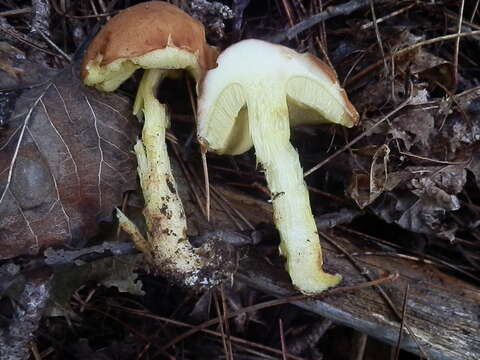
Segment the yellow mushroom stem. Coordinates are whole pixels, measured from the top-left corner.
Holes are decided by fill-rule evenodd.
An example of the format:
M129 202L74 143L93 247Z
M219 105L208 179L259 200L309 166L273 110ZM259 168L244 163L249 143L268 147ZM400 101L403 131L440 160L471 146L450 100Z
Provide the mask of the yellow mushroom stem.
M137 94L134 107L134 115L142 111L144 116L144 124L142 134L142 140L138 140L134 148L138 163L138 172L145 202L145 206L143 212L147 228L148 241L139 241L139 234L135 234L135 229L120 213L119 218L122 229L131 235L140 251L152 254L155 266L174 275L181 275L187 285L197 280L195 278L201 267L201 260L187 239L187 223L181 200L177 192L177 187L172 173L165 140L166 130L169 124L169 120L166 107L157 100L156 95L157 87L168 74L168 70L149 69L144 72Z
M280 247L281 254L286 257L286 268L294 285L305 293L318 293L339 283L343 277L324 272L322 268L323 262L320 242L314 218L311 210L308 191L303 176L298 154L290 142L290 128L288 107L285 96L273 87L269 88L256 83L254 95L247 99L247 104L250 132L255 149L257 160L264 169L267 182L272 198L275 225L279 231L281 240Z

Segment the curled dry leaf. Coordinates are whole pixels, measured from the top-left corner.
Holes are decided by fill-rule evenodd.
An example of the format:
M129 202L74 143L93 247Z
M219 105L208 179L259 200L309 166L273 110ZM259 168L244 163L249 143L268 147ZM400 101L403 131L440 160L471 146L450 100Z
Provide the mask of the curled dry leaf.
M367 138L365 146L356 151L356 160L348 192L350 196L360 208L368 207L380 218L388 223L394 223L409 231L453 240L458 226L452 217L453 213L460 209L461 203L458 196L467 184L466 169L470 170L480 185L480 157L476 155L479 149L480 131L479 119L480 109L480 91L470 91L443 99L435 99L433 88L424 82L417 83L412 88L410 106L389 121L378 127ZM374 82L362 90L364 109L373 109L379 106L384 98L380 95L393 89L397 96L401 95L402 86L400 80L393 82ZM448 69L447 63L423 50L415 53L415 61L409 70L422 78L425 73ZM391 151L389 162L385 162L386 156L378 151L372 155L370 149L381 148L388 144ZM377 118L363 119L362 124L367 129L377 122ZM430 78L429 82L441 83L443 87L448 88L448 81L434 80ZM376 95L376 99L364 98L364 93ZM451 76L445 71L446 78ZM409 59L398 59L404 61Z
M377 149L373 155L370 167L370 174L368 175L361 173L354 173L347 191L352 199L356 202L358 206L362 209L369 205L385 191L391 191L406 177L399 173L388 174L388 165L390 150L388 146L384 144Z
M135 159L129 152L137 133L134 123L130 118L130 106L126 100L114 94L102 94L82 86L74 69L69 67L52 79L45 78L43 84L24 93L18 98L7 129L0 131L0 258L4 259L25 254L35 255L43 248L65 244L73 245L96 234L98 222L110 219L114 207L120 205L123 192L136 187Z
M405 114L400 115L390 128L389 133L394 139L401 139L406 150L410 151L414 145L417 145L418 151L422 150L428 152L430 151L431 143L431 136L435 134L434 120L433 111L427 111L419 108L418 110L406 112ZM419 91L420 94L423 91Z
M140 267L143 262L143 257L138 254L102 258L94 261L78 265L64 265L58 266L55 270L52 282L52 295L46 313L50 316L60 316L69 314L73 316L73 312L70 305L72 295L80 286L88 281L94 281L106 287L116 287L119 292L124 292L140 296L145 294L142 289L143 283L138 279L138 275L135 271Z
M465 165L446 165L448 166L415 167L406 168L407 173L416 174L414 178L406 182L405 186L394 192L385 193L381 200L373 204L371 208L378 216L389 223L395 223L405 229L412 232L435 235L450 240L454 239L456 227L448 218L448 214L460 208L460 201L456 195L462 191L466 181Z

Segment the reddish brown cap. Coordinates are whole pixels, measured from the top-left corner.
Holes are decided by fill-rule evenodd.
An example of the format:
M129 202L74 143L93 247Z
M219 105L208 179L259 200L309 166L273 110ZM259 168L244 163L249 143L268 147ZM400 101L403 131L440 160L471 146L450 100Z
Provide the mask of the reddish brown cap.
M160 1L153 1L138 4L122 11L111 19L100 31L89 46L84 57L81 68L81 76L83 81L88 75L87 65L93 61L100 61L99 66L105 66L121 58L126 60L138 57L159 49L169 46L184 50L197 55L198 63L203 72L215 66L215 61L218 54L216 48L210 46L206 43L204 26L199 22L177 7L168 3Z
M314 67L321 71L330 79L332 83L338 83L337 73L328 65L324 62L315 56L309 53L305 53L301 55L302 57ZM345 117L345 121L351 126L357 125L359 119L359 115L356 109L352 104L348 98L347 94L344 89L339 88L339 90L344 101L345 109L346 112Z

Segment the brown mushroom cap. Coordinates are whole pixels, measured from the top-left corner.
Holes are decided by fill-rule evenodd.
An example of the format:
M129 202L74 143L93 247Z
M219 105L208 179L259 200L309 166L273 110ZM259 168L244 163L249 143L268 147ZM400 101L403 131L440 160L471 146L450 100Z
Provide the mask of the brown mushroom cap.
M214 66L217 55L217 50L206 43L204 26L199 22L177 7L168 3L160 1L152 1L138 4L122 11L111 19L100 31L89 46L84 57L81 68L81 79L89 85L95 85L99 83L97 79L90 79L90 69L94 66L98 69L107 70L111 68L106 77L113 76L128 69L129 74L123 80L127 78L137 69L144 66L136 60L154 51L164 49L168 47L177 49L195 55L198 65L197 69L190 69L194 77L199 78L206 71ZM166 69L175 69L175 64L166 64Z

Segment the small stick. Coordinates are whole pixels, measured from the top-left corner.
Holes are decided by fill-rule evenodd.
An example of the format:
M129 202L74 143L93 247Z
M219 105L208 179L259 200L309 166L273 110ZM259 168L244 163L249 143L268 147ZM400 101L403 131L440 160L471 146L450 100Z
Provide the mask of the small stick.
M394 360L397 360L399 356L401 340L405 324L407 306L407 302L409 293L409 284L407 283L404 296L402 314L402 318L401 325L399 330L399 334L396 346Z
M354 259L347 250L340 245L327 235L324 233L319 234L338 250L342 252L350 261L352 264L366 279L371 281L373 279L369 272ZM398 319L399 321L403 321L402 316L393 302L390 296L386 292L383 287L379 285L375 285L375 287L390 308ZM405 322L405 326L409 334L415 342L418 348L420 353L424 358L428 360L430 359L421 345L416 335L413 331L411 327ZM397 272L397 278L399 275Z
M226 360L233 360L230 356L230 354L227 343L228 338L226 333L225 330L225 324L228 320L224 313L221 312L217 294L218 293L214 292L213 295L214 302L217 313L217 316L221 317L222 319L223 320L219 322L220 331L222 336L222 342Z
M473 22L474 19L480 2L480 0L477 0L475 4L474 8L471 15L470 22Z
M458 79L458 61L460 46L460 37L457 37L455 43L455 47L453 63L454 69L454 89L458 88L457 87ZM460 8L460 12L459 16L458 25L457 35L459 35L461 32L463 20L463 15L465 0L462 0Z
M389 113L375 124L358 136L344 146L336 152L310 169L304 173L304 177L306 177L314 172L335 158L340 154L365 137L370 134L370 132L379 126L392 116L409 104L413 96L410 97Z
M387 15L377 19L375 22L371 21L362 25L359 30L365 30L372 26L376 23L377 24L379 24L391 18L399 15L407 11L418 4L414 3L393 12Z
M281 318L279 318L279 327L280 337L281 343L282 357L283 360L287 360L287 354L285 341L283 325L283 322Z
M209 222L210 220L210 188L209 177L206 153L205 151L201 151L202 161L203 170L204 174L205 191L206 197L206 206L205 204L207 221Z
M356 290L377 285L387 281L392 281L398 279L398 274L395 273L375 280L366 282L351 286L338 287L333 289L327 290L317 296L301 295L295 295L290 297L277 299L249 306L228 314L228 319L243 314L258 311L262 309L269 308L275 306L292 303L309 299L315 300L316 299L322 299L332 295L348 291ZM217 324L223 320L221 317L216 317L188 330L170 341L162 347L162 351L165 351L179 342L200 331L210 326Z
M268 39L269 41L274 43L278 43L295 38L298 34L316 25L321 22L334 17L342 15L348 15L353 12L363 7L368 6L369 0L352 0L348 2L337 6L332 6L328 7L323 11L308 18L298 23L294 26L287 30L282 31L278 34Z
M31 7L26 7L28 8L17 9L0 12L0 17L4 17L11 16L19 15L29 13L31 13L32 9Z

